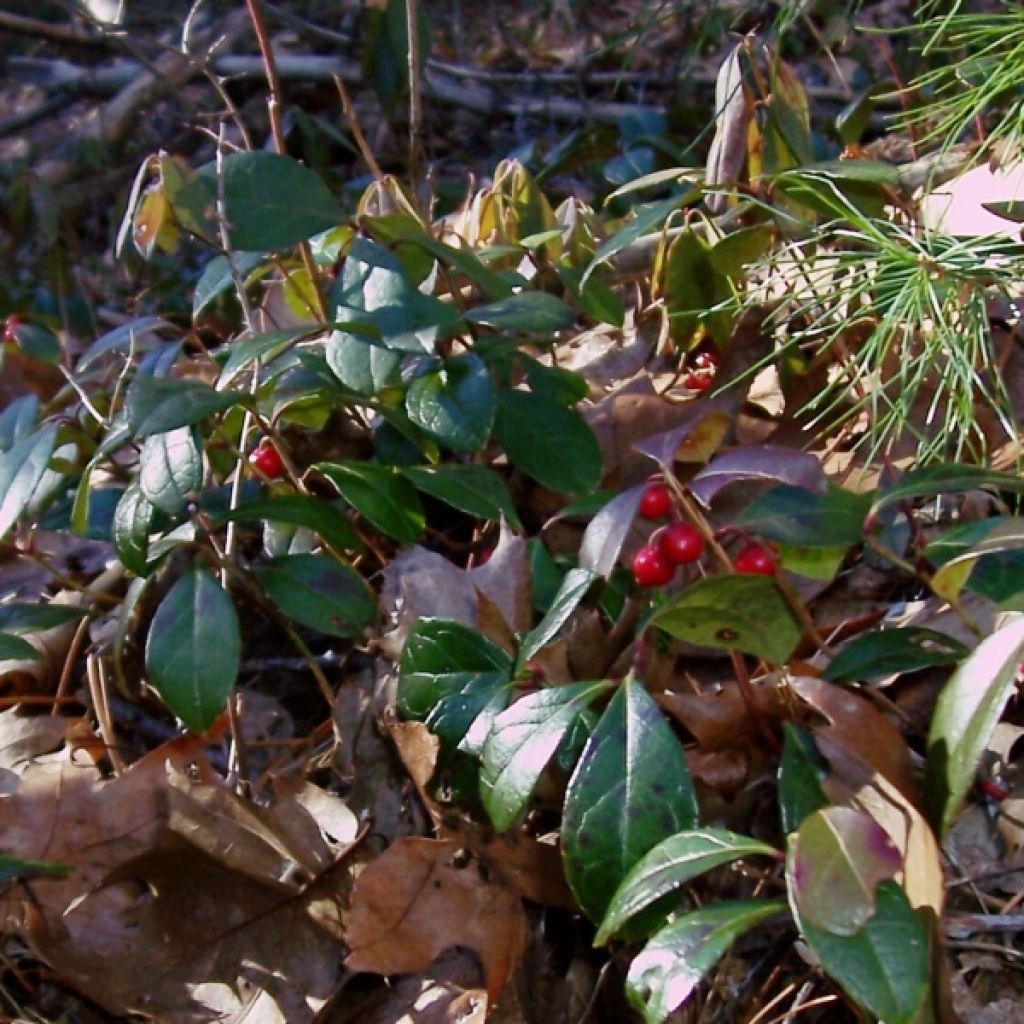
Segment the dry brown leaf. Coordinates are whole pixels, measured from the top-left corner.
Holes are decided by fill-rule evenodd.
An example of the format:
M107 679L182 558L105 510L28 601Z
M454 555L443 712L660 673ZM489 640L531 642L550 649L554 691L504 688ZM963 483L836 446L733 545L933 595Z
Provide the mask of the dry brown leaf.
M515 632L527 632L533 623L532 590L532 577L525 538L514 533L502 522L498 542L487 561L467 573L474 587L499 609L509 629Z
M0 713L0 767L10 770L23 769L28 761L39 755L55 750L63 741L68 725L68 719L46 715L24 716L16 707Z
M809 676L799 676L791 679L790 686L809 705L828 719L829 725L815 729L818 735L826 735L834 742L882 774L910 801L917 799L909 749L899 730L865 698L834 684Z
M69 877L32 880L32 899L12 889L5 907L7 927L24 935L36 953L70 983L113 1013L140 1012L170 1024L197 1024L211 1019L289 1024L309 1022L339 982L340 916L348 869L332 864L313 821L295 825L300 810L284 815L250 804L221 786L203 758L201 740L189 738L163 745L116 780L103 780L95 767L70 761L29 767L14 794L0 801L0 823L7 851L17 856L44 859L74 867ZM316 879L304 885L293 879L321 868Z
M481 958L490 1004L495 1003L525 949L528 936L526 920L518 898L503 884L483 878L478 864L472 858L462 864L460 843L452 841L409 838L398 841L364 870L355 883L345 939L352 951L345 963L349 969L384 974L424 972L439 954L456 945L469 947Z

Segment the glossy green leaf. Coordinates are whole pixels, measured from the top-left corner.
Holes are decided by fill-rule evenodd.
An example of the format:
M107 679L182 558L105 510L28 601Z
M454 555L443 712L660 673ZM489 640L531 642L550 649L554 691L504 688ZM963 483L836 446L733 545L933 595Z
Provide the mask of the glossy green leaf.
M480 450L489 439L495 416L496 395L493 381L485 363L475 353L467 353L445 360L439 367L414 378L406 393L406 409L412 422L448 449L458 452L474 452Z
M992 591L995 580L991 570L997 566L1008 568L1012 572L1019 568L1024 558L1024 525L1019 519L1006 519L994 524L980 539L946 560L938 569L929 583L935 593L948 599L954 599L965 586L970 583L981 559L987 559L989 573L970 585L971 589L978 593L978 583L986 590ZM1021 584L1016 581L1003 588L1004 592L998 595L1004 600L1012 599L1021 592Z
M674 637L699 646L741 651L777 665L783 664L796 648L802 634L801 628L773 579L755 575L727 574L701 579L687 587L656 612L650 622Z
M57 423L51 422L38 430L21 438L0 456L0 540L4 537L26 511L47 469L47 465L55 447L57 435Z
M112 538L120 560L126 569L139 576L146 575L149 537L157 509L143 494L138 482L134 482L126 488L117 504L112 529Z
M733 524L756 535L781 543L817 548L850 547L861 541L864 521L871 503L871 497L831 486L823 493L781 483L760 494L734 517Z
M263 359L265 365L271 362L301 339L322 330L321 325L305 325L237 338L230 343L229 350L219 376L219 384L223 386L231 381L257 359Z
M422 248L437 258L440 262L453 269L479 288L485 297L496 299L512 295L513 291L512 285L499 274L487 267L471 249L454 248L420 231L406 235L405 240Z
M378 529L402 543L415 541L424 530L425 516L415 488L395 468L364 462L347 462L343 463L318 463L313 467L332 483L344 500Z
M148 680L169 708L194 732L203 733L211 726L221 712L237 678L240 660L240 638L238 618L232 601L209 571L196 565L178 579L159 605L149 629L144 653Z
M234 391L216 391L199 380L191 379L161 378L145 376L136 378L129 390L126 403L127 423L135 437L144 438L153 434L164 433L197 423L206 418L233 406L247 397Z
M331 557L307 553L282 556L254 565L251 570L262 584L276 606L290 619L328 635L343 637L357 637L377 620L377 606L373 594L359 573Z
M660 1024L692 995L696 988L735 941L748 930L776 916L786 909L784 901L749 900L719 902L709 907L684 915L658 932L631 963L626 984L628 998L647 1024Z
M185 196L173 200L174 206L193 201L193 193L203 192L194 198L201 202L212 202L219 195L223 196L224 215L228 226L230 246L234 250L256 252L283 249L343 222L345 214L323 180L312 170L290 157L262 150L254 150L225 156L220 169L214 162L204 165L184 188Z
M594 939L594 946L603 945L618 933L628 920L666 895L707 871L747 856L764 855L773 856L778 854L773 847L757 840L716 828L680 832L662 841L640 860L627 874L612 897L609 907Z
M573 568L565 575L549 609L540 623L522 638L519 652L518 665L522 667L556 637L585 596L597 576L593 570L586 568Z
M886 880L878 886L875 896L876 911L861 930L850 936L835 935L802 918L798 906L792 906L801 933L829 976L839 983L849 996L883 1024L915 1024L928 995L930 954L928 935L923 917L912 908L899 884Z
M483 749L480 788L483 803L496 829L501 833L510 828L524 811L539 779L578 715L612 685L604 682L570 684L544 689L526 695L496 717Z
M495 687L509 681L513 667L513 661L510 655L476 630L451 620L426 618L419 620L409 634L400 659L397 704L399 712L406 718L425 719L441 698L466 690L467 686L478 684Z
M402 467L401 472L420 491L459 510L477 518L498 522L503 517L514 529L520 529L521 525L511 494L503 478L489 467L473 464L443 464L436 466L418 466Z
M821 786L826 774L826 765L811 736L803 729L788 722L784 724L784 743L778 771L778 794L780 815L783 832L787 835L796 830L808 815L829 805L829 801Z
M934 710L929 733L925 780L925 807L929 821L939 835L944 835L952 823L974 779L979 762L1005 706L1016 690L1016 680L1024 652L1024 619L1016 618L982 641L951 677L940 694Z
M821 674L824 679L842 681L868 681L899 673L913 672L924 668L955 663L967 656L970 650L948 634L920 627L886 629L861 634L846 643Z
M32 645L20 637L7 633L0 633L0 660L38 660L41 656L39 651Z
M56 336L49 330L41 325L28 322L19 324L10 332L13 336L14 342L17 346L27 357L55 365L61 360L61 346Z
M142 495L151 505L171 516L177 515L186 505L189 495L202 487L204 476L203 452L198 431L192 427L183 427L164 433L153 434L146 438L140 453L138 485Z
M503 390L499 392L495 432L510 461L529 476L545 486L562 493L586 493L596 488L602 472L601 452L593 433L579 414L541 396L519 390Z
M568 881L581 907L594 922L602 920L615 890L632 867L664 838L696 825L698 812L694 789L679 742L666 719L641 684L628 678L614 695L590 738L567 788L562 823L562 852Z
M555 296L545 292L526 290L483 306L477 306L464 314L466 320L472 323L502 331L518 333L553 334L574 324L576 316L572 308Z
M4 886L17 879L40 876L59 877L65 877L72 874L74 867L46 861L19 858L6 854L0 854L0 886Z
M437 619L421 619L410 633L400 660L397 699L398 710L404 717L424 720L441 741L443 753L450 757L459 749L475 755L482 750L494 718L506 707L512 691L511 676L513 664L510 656L477 631L453 621Z
M236 508L217 517L217 525L233 522L249 522L261 520L309 529L318 534L323 541L339 551L360 551L364 548L354 528L344 513L328 501L308 495L298 494L287 494L256 498L242 502Z
M337 331L330 337L326 352L327 360L332 371L345 386L360 394L370 396L390 387L397 387L400 383L401 353L388 349L379 343L347 331Z

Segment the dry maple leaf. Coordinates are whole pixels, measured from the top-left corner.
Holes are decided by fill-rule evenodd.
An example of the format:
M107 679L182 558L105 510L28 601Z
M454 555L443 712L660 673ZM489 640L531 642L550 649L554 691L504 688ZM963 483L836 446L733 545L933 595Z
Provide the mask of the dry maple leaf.
M463 848L455 841L408 838L396 842L361 873L354 887L345 938L351 950L345 965L353 970L385 974L424 972L441 953L455 945L471 948L482 962L489 1002L493 1006L526 948L528 936L527 923L518 897L503 884L483 878L475 860L462 863L458 856Z

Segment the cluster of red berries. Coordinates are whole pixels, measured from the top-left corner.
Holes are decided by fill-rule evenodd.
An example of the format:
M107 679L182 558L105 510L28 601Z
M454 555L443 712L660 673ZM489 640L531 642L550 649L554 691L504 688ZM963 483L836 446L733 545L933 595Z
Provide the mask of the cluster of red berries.
M269 480L277 479L284 475L285 469L284 463L280 454L269 438L264 437L249 456L249 463Z
M672 580L678 567L697 562L703 554L704 542L700 532L688 523L674 522L654 532L648 544L636 551L631 564L633 578L638 585L646 587L664 586ZM649 520L665 519L671 512L673 507L672 495L664 483L654 481L648 484L642 494L638 508L639 516ZM736 573L775 576L775 564L771 554L761 545L751 542L739 552L733 562Z

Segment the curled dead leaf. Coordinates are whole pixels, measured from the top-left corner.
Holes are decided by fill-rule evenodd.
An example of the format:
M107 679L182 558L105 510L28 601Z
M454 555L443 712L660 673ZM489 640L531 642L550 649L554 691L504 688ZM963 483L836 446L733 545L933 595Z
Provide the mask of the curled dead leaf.
M395 843L361 873L354 887L345 936L351 952L345 963L349 969L387 975L425 972L438 955L453 946L466 946L480 956L489 1000L493 1006L526 948L528 933L526 919L517 896L501 883L484 878L475 859L463 857L459 842L408 837Z

